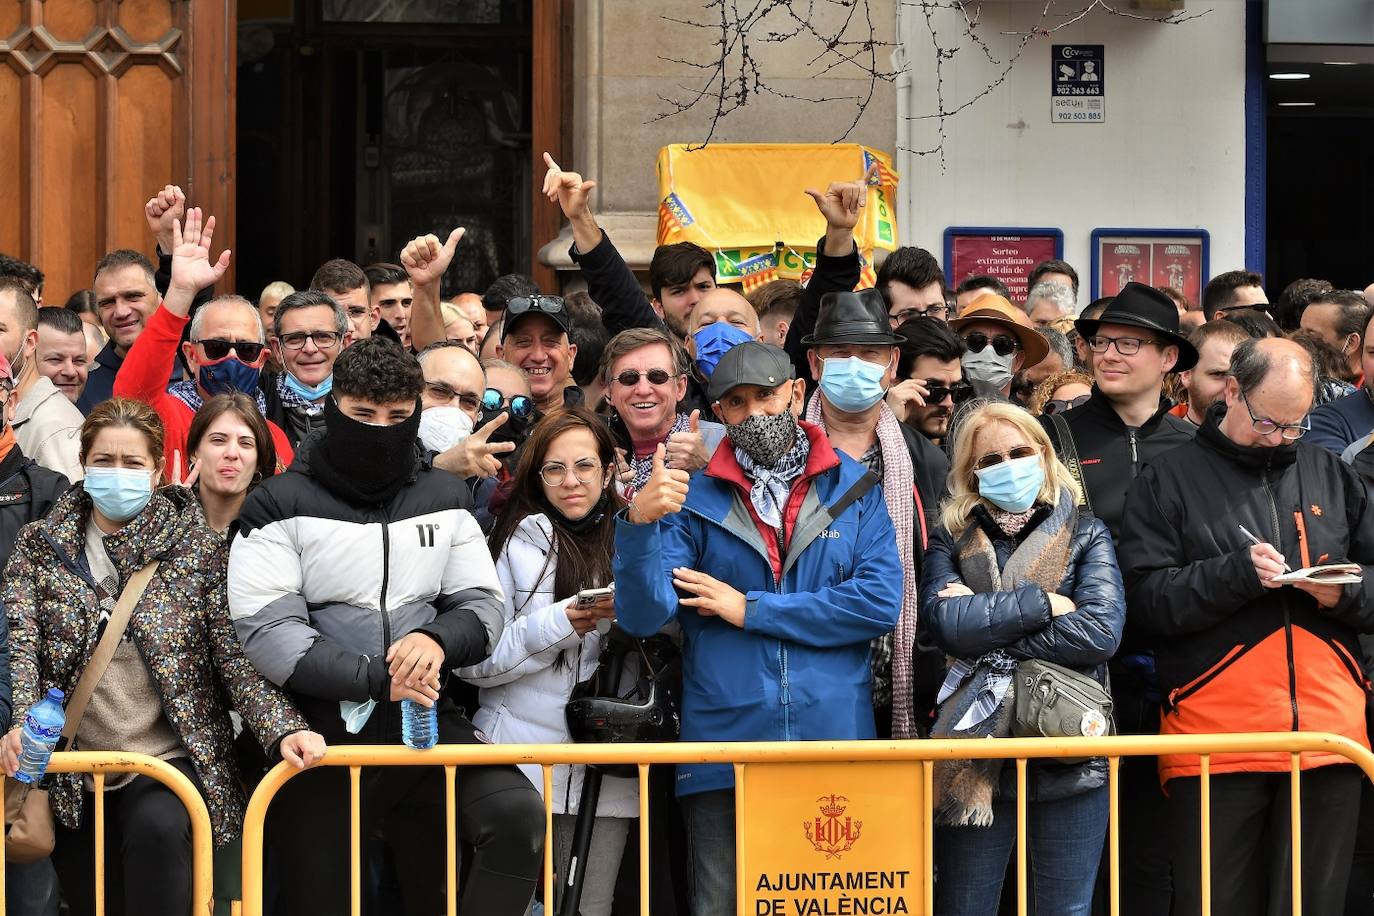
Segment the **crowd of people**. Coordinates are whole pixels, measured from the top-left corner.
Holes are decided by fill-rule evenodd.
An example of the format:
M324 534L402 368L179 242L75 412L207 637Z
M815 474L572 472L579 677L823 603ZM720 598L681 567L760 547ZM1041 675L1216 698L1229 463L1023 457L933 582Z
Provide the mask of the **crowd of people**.
M214 250L215 222L168 185L145 206L157 254L113 250L64 306L45 303L41 267L0 255L0 557L7 638L0 659L6 773L18 771L24 714L48 689L77 690L102 644L115 645L63 747L148 753L180 769L206 798L217 848L233 850L253 782L277 759L307 769L337 744L399 744L404 700L435 709L440 743L556 743L586 740L783 741L1328 731L1366 746L1374 627L1374 346L1370 294L1299 279L1269 303L1261 276L1241 269L1212 277L1199 302L1136 282L1081 308L1078 273L1060 259L1035 265L1022 303L991 275L948 286L938 259L917 246L891 252L866 290L853 231L869 191L862 179L808 191L826 225L806 284L780 279L745 294L717 282L715 256L690 242L658 247L645 290L590 210L591 181L548 160L542 191L563 209L584 291L558 296L515 274L445 300L440 291L463 231L412 239L392 263L325 262L302 289L277 280L254 300L216 291L232 255ZM464 914L637 912L638 780L609 768L555 767L549 800L539 767L463 767L456 783ZM1344 757L1303 755L1301 838L1289 837L1290 756L1217 753L1210 758L1210 912L1242 916L1279 911L1290 893L1289 848L1301 839L1305 913L1367 913L1374 902L1374 792ZM1130 916L1202 913L1199 758L1127 758L1120 769L1121 907ZM653 776L652 912L720 916L736 908L735 799L731 766L693 763ZM1104 913L1109 776L1104 758L1032 761L1026 781L1031 904L1040 914ZM1000 912L1016 837L1016 770L1005 761L950 761L935 765L935 912L984 916ZM446 896L443 768L377 768L362 771L367 912L438 913ZM348 913L348 774L325 766L291 780L271 807L266 826L268 910L279 914ZM189 819L177 799L156 781L136 775L104 782L109 912L186 913L191 901ZM58 839L51 860L6 867L9 914L92 913L93 781L67 773L50 779ZM1029 674L1079 706L1051 732L1020 681ZM557 899L538 901L547 802L552 806ZM1335 585L1303 570L1355 563Z

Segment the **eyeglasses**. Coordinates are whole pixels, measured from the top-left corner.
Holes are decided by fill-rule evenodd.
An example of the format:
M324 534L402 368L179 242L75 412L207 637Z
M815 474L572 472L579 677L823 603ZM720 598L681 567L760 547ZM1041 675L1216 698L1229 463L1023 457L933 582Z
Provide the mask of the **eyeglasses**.
M544 465L539 472L539 476L546 486L553 487L563 486L570 470L578 483L585 484L593 483L597 478L603 466L601 462L588 459L584 459L576 462L571 469L560 463L552 463Z
M531 399L523 395L517 395L507 399L501 391L493 388L487 388L482 396L481 405L484 410L491 412L497 411L508 407L513 418L520 419L528 418L533 412L533 403Z
M470 393L460 392L446 384L441 382L426 382L425 387L433 397L440 401L449 402L457 399L463 409L474 412L481 408L483 401L482 396Z
M1248 401L1246 394L1242 391L1240 397L1250 417L1254 431L1262 435L1270 435L1276 431L1280 431L1283 439L1289 441L1295 441L1302 438L1306 432L1310 430L1310 417L1306 416L1300 424L1280 424L1268 418L1256 417Z
M972 332L963 338L966 345L971 352L980 353L991 343L996 354L1000 356L1007 356L1021 348L1020 342L1014 337L1009 335L999 334L989 338L984 332Z
M1043 415L1051 415L1069 410L1080 406L1089 400L1091 394L1084 394L1071 399L1052 399L1047 401L1042 409Z
M627 369L615 376L614 380L626 387L632 387L638 384L641 377L646 377L651 385L663 385L679 377L679 374L671 374L660 368L653 368L645 372L635 369Z
M278 340L284 348L294 351L303 349L307 341L312 341L317 349L322 350L330 349L339 344L342 339L343 335L337 332L320 331L312 332L294 332L278 336Z
M1022 459L1038 455L1038 450L1033 446L1014 447L1005 453L992 453L985 455L977 460L974 465L974 470L981 470L989 468L1008 460Z
M195 342L201 345L206 355L209 360L220 360L228 357L231 351L235 352L240 359L248 363L256 362L264 349L264 344L254 341L245 341L217 339L206 339Z
M1091 350L1095 353L1105 353L1113 344L1121 356L1132 356L1139 352L1142 345L1150 345L1159 346L1160 342L1154 339L1130 337L1109 337L1101 335L1095 335L1088 338L1087 342Z
M561 314L566 309L563 297L535 295L529 296L514 297L508 300L506 307L506 320L530 311L537 311L549 314Z
M906 308L891 316L891 324L895 327L908 320L916 318L931 318L943 320L947 317L949 310L947 306L943 304L929 306L925 311L915 308Z
M962 382L951 385L946 385L936 380L928 379L923 382L927 390L927 395L925 399L928 405L941 403L947 398L951 398L957 402L961 400L971 393L971 386Z

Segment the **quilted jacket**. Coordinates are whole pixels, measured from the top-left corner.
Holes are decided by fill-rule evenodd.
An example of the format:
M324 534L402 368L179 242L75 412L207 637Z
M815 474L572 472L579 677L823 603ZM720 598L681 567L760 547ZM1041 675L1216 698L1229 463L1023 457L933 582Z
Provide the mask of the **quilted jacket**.
M284 735L307 728L305 721L282 692L260 675L246 659L228 615L225 583L227 552L223 539L205 526L199 503L185 490L174 488L157 492L142 512L103 543L123 582L155 558L161 566L132 614L128 630L150 672L168 720L178 734L203 785L216 843L221 846L240 833L245 800L234 761L229 709L237 710L264 747L273 750ZM28 708L53 686L69 695L97 646L99 605L84 548L91 501L79 483L60 498L46 519L24 527L5 571L3 592L10 633L14 712L11 727L17 727ZM81 783L79 774L57 774L50 795L56 818L69 829L79 827Z

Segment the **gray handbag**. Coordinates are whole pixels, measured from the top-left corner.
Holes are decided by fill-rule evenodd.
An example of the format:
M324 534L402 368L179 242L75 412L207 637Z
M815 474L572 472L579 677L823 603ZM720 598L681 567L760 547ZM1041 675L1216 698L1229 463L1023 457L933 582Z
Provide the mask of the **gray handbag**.
M1018 663L1015 672L1013 735L1017 737L1097 737L1115 733L1113 718L1113 702L1108 689L1092 677L1053 663L1037 659L1029 659Z

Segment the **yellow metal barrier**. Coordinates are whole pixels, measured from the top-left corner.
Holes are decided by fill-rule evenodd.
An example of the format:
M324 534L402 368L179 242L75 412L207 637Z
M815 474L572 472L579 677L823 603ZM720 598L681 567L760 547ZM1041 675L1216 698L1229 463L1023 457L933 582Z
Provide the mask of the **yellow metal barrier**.
M140 754L108 752L58 752L53 754L47 768L47 773L91 773L94 781L93 825L94 829L95 916L104 916L105 910L105 825L104 786L106 775L113 773L131 773L155 779L172 791L187 810L191 825L193 874L192 879L193 913L208 916L213 913L212 870L213 841L209 814L202 797L192 782L181 772L164 761ZM0 879L0 915L6 911L5 882ZM4 866L4 849L0 843L0 875ZM3 810L3 780L0 780L0 810Z
M552 813L552 766L570 764L630 764L639 767L640 914L649 915L649 764L726 763L735 765L738 830L743 828L745 773L750 764L920 763L923 792L921 884L925 913L933 912L932 854L933 822L931 786L934 761L958 759L1004 759L1016 761L1017 799L1017 913L1027 914L1026 801L1026 766L1030 759L1099 756L1109 759L1109 854L1112 915L1119 916L1118 782L1121 757L1167 754L1200 755L1203 914L1210 913L1210 762L1213 755L1236 753L1291 753L1293 914L1301 915L1300 754L1318 752L1343 756L1374 780L1374 753L1345 737L1319 733L1264 733L1219 735L1122 736L1068 739L932 740L768 743L702 743L607 745L445 745L421 752L398 746L343 746L330 748L321 766L341 766L350 768L352 913L361 913L360 773L363 766L444 766L447 780L448 915L457 914L456 849L456 768L467 765L530 764L542 766L546 815L544 894L548 913L553 911ZM245 821L243 849L243 914L262 916L263 823L268 808L279 789L300 771L281 763L266 776L251 799ZM745 914L744 855L737 855L738 912Z

